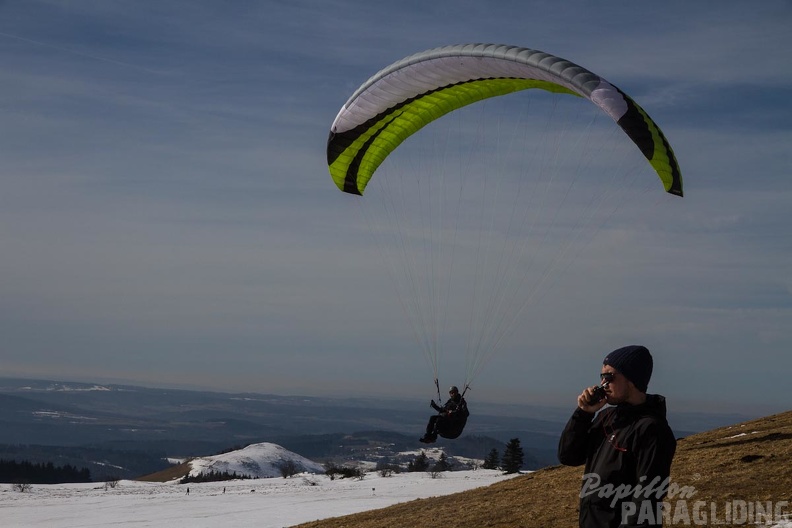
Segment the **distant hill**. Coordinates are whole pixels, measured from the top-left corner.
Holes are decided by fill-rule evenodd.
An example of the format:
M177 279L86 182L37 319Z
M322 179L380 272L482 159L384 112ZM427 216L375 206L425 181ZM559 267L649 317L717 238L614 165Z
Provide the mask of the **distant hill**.
M325 473L326 469L323 465L292 452L278 445L270 443L258 443L239 449L216 455L195 458L162 471L140 477L134 480L150 482L167 482L187 477L198 477L212 472L235 474L249 478L261 478L282 477L281 466L285 463L291 463L294 470L299 473ZM437 462L445 453L447 462L453 470L469 469L481 464L482 460L447 455L443 447L432 447L396 453L394 456L386 458L389 463L399 465L404 468L422 452L430 462ZM348 460L341 465L359 466L363 471L376 469L374 462L361 460L356 463Z
M159 389L122 385L0 378L0 458L22 461L67 463L89 468L95 481L110 478L134 478L167 468L166 458L194 457L222 451L232 446L270 441L313 460L342 463L368 456L385 457L422 446L418 442L431 412L427 402L367 399L341 399ZM493 447L501 450L509 438L519 437L526 452L526 468L537 468L553 462L551 454L564 420L553 421L527 406L487 405L472 401L469 406L474 414L462 438L452 441L439 441L449 455L483 458ZM529 417L534 411L540 418Z
M285 449L278 445L270 443L256 443L241 449L218 455L196 458L188 462L191 467L189 476L199 476L212 471L234 473L252 478L265 478L281 476L280 465L286 463L291 463L297 472L318 473L324 473L325 469L322 465Z
M431 412L427 399L408 400L346 399L164 389L125 385L0 378L0 459L69 465L90 469L92 480L131 479L170 467L167 459L202 456L242 445L269 441L315 461L341 463L364 460L376 462L422 446L418 442ZM502 452L508 439L519 438L526 455L526 470L554 465L557 440L571 409L508 402L489 404L468 397L472 415L460 439L437 441L449 457L483 458L494 448ZM670 423L678 436L752 418L729 414L713 414L671 410Z
M136 480L155 482L165 482L181 478L185 476L198 477L212 472L235 474L249 478L268 478L281 476L281 464L290 463L297 473L324 473L325 469L322 465L285 449L277 444L269 443L256 443L243 448L216 455L194 458L173 468L142 477Z
M0 444L45 444L44 439L62 446L113 444L114 448L154 449L174 455L197 455L226 448L233 444L273 441L281 445L280 438L366 431L388 431L407 434L416 440L424 431L428 417L432 413L427 400L341 399L244 393L229 393L148 388L135 386L0 378ZM566 409L555 420L542 417L541 409L524 406L484 404L471 399L469 403L474 418L469 421L466 434L492 437L504 443L513 436L519 436L527 447L552 446L566 418Z
M715 506L721 522L711 524L723 524L726 506L741 500L751 504L788 501L786 512L792 512L792 412L792 411L721 428L680 439L672 468L672 482L693 488L694 494L686 503L692 511L692 501L702 501ZM298 525L302 528L392 528L424 525L429 518L434 526L468 526L502 528L566 528L577 526L578 498L583 471L581 467L566 467L557 465L487 487L453 495L408 502L383 509ZM677 521L663 526L687 526L696 525L691 518L688 523L682 515Z

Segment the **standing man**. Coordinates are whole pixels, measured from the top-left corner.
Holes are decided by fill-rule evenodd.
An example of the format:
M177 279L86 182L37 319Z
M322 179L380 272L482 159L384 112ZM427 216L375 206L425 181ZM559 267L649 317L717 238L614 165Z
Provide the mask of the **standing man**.
M666 419L665 397L646 393L653 367L653 358L645 346L632 345L615 350L605 357L601 371L605 398L598 399L601 392L596 386L587 388L578 396L577 407L562 433L558 450L559 461L564 465L577 466L585 464L585 472L580 497L579 526L583 528L658 527L662 524L661 503L668 486L671 464L676 448L676 441ZM612 405L597 414L607 404Z

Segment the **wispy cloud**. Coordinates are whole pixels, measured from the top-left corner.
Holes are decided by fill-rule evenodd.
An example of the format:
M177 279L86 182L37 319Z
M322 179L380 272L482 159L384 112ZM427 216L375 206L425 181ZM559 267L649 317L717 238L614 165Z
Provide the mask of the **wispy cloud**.
M600 356L626 341L647 339L666 364L720 365L717 380L681 373L663 383L693 399L719 399L724 384L735 387L731 398L762 401L743 381L747 371L726 366L722 358L740 360L747 349L761 366L756 372L776 401L789 401L781 377L792 368L789 358L776 352L792 346L790 280L790 132L786 97L792 81L789 2L711 6L679 1L655 5L536 2L403 2L389 3L280 1L246 4L170 0L158 2L29 2L0 4L0 174L0 270L0 331L4 337L0 367L9 373L44 375L72 371L162 381L156 371L169 370L174 381L229 388L212 380L234 380L237 389L265 390L290 379L287 390L341 390L358 378L387 378L377 390L401 394L405 383L420 386L423 361L372 238L359 232L360 213L354 198L338 192L327 174L324 150L330 123L345 100L360 83L390 62L427 48L461 42L498 42L542 49L591 68L630 93L664 128L682 165L688 194L682 201L625 204L622 218L600 230L585 259L570 266L538 304L526 308L511 339L482 375L477 393L487 400L524 385L525 374L536 370L550 373L534 381L537 391L565 385L573 396L583 378L567 373L572 361L595 373ZM462 362L449 349L444 366L456 375ZM334 373L338 364L353 364L357 374Z

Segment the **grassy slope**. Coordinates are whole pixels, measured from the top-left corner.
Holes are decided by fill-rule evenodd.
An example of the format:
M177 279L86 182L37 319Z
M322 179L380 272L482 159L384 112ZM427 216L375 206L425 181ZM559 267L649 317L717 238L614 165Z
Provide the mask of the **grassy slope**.
M175 465L162 471L152 474L140 477L134 480L148 482L167 482L176 479L180 479L189 474L191 468L190 463L186 462L181 464Z
M303 524L300 528L390 528L427 525L451 527L459 526L517 528L544 528L576 526L578 496L583 470L579 468L555 466L484 488L447 496L417 500L374 511ZM690 501L715 501L721 504L728 500L765 501L792 501L792 411L691 436L680 440L672 469L672 481L680 485L695 487L696 493Z

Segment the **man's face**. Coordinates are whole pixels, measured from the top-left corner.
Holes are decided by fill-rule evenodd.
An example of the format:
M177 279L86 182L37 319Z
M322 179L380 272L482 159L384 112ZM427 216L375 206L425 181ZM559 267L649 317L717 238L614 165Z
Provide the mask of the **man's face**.
M608 404L616 405L627 401L630 391L630 382L618 371L609 365L603 365L601 372L601 374L608 374L613 377L605 390Z

